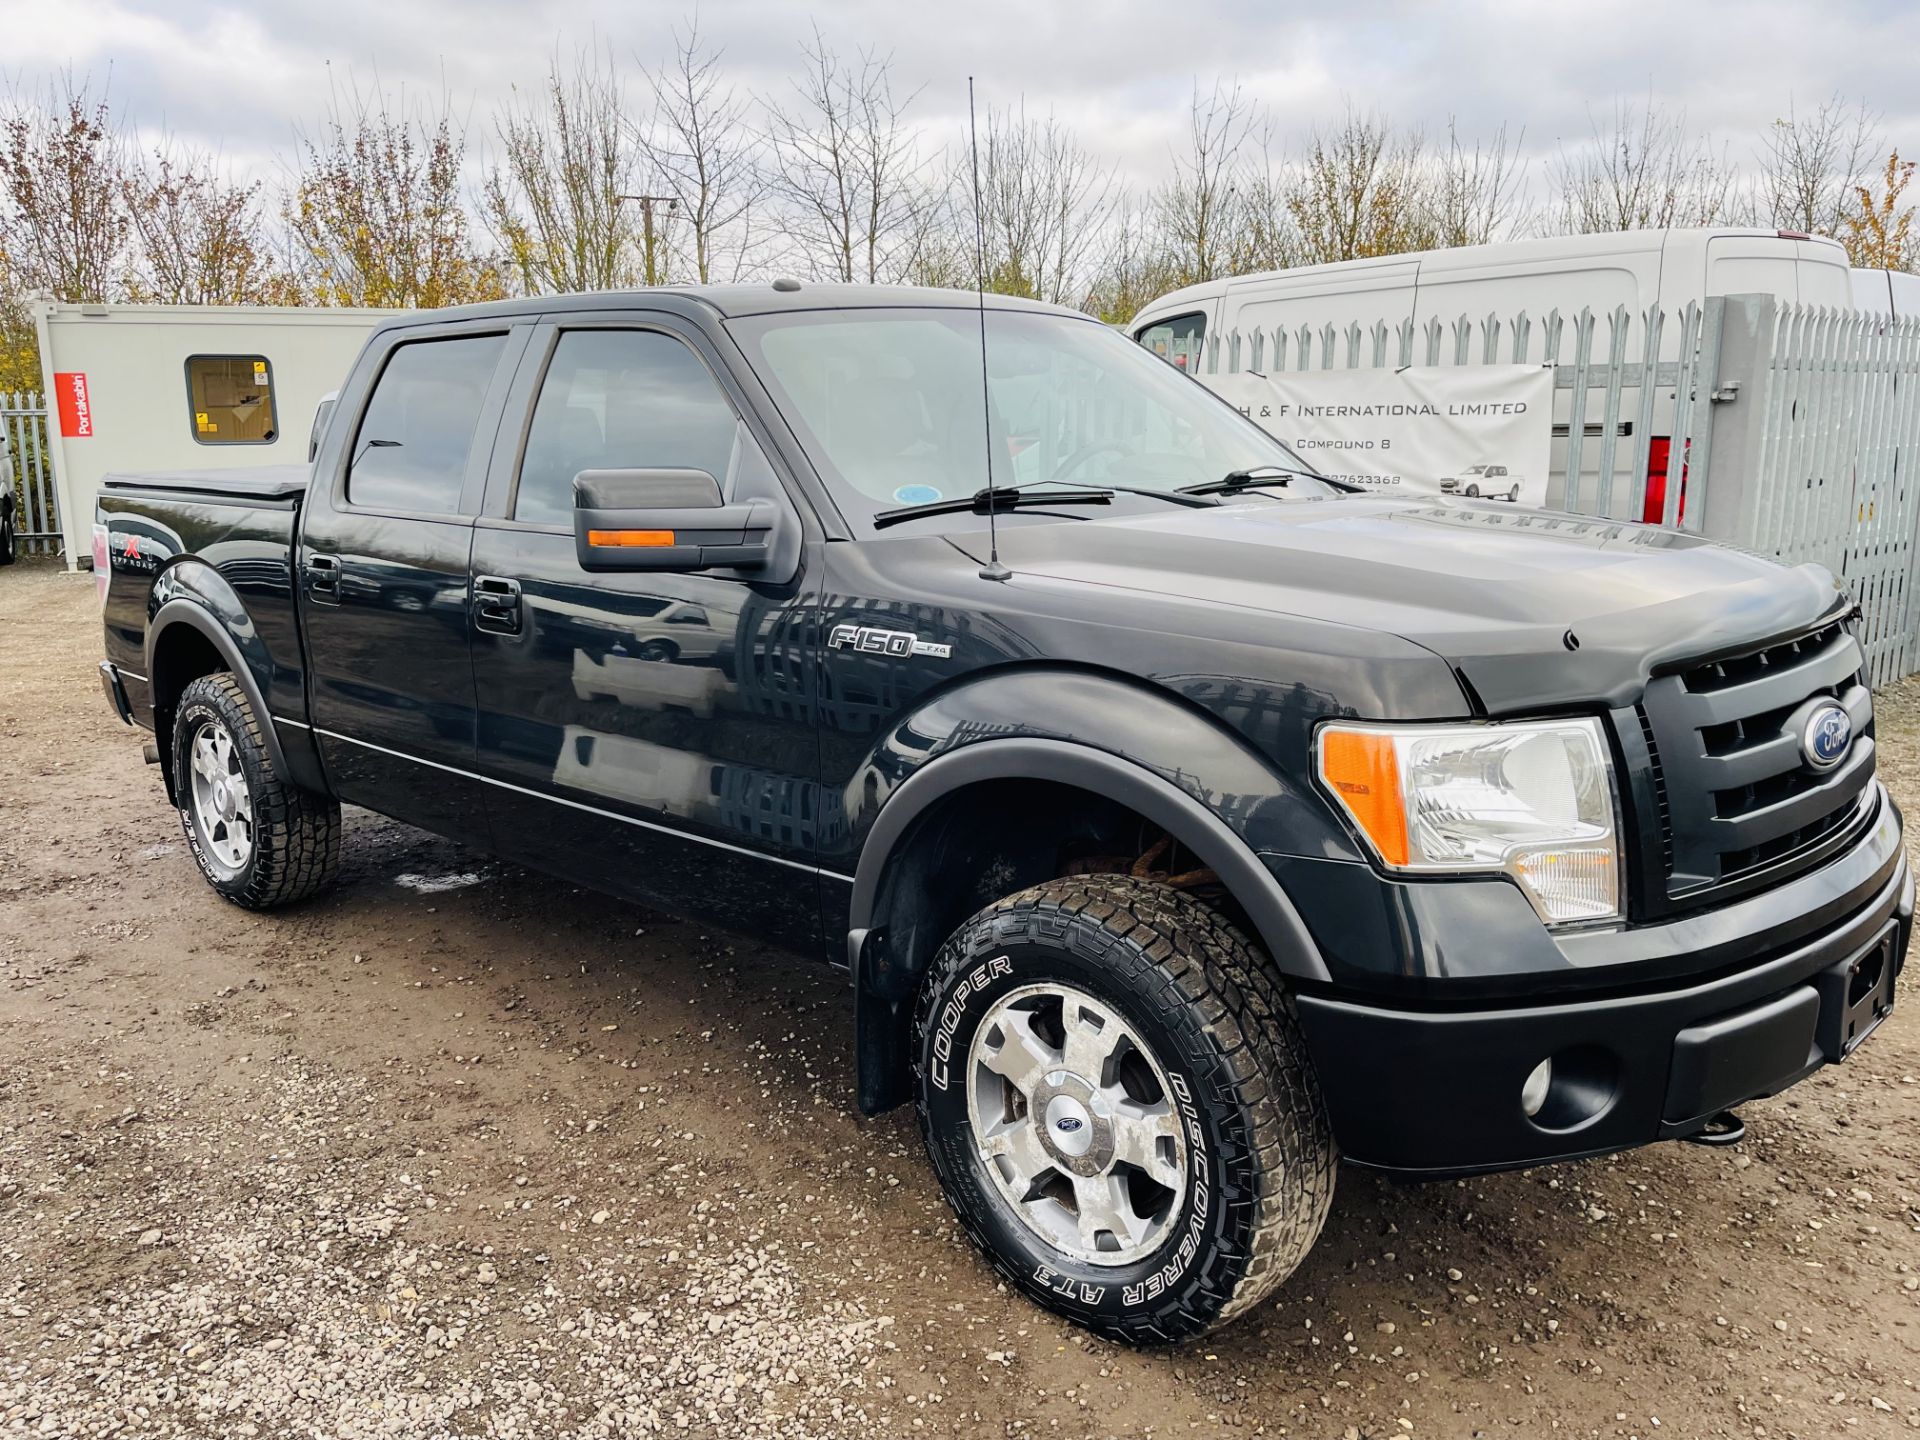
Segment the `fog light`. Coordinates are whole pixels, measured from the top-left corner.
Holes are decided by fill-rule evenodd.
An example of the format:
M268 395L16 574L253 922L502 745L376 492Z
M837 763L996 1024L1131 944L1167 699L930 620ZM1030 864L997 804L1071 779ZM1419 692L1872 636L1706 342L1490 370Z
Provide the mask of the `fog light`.
M1553 1060L1549 1058L1540 1062L1532 1071L1523 1084L1521 1091L1521 1104L1524 1114L1530 1118L1537 1117L1547 1101L1553 1077Z

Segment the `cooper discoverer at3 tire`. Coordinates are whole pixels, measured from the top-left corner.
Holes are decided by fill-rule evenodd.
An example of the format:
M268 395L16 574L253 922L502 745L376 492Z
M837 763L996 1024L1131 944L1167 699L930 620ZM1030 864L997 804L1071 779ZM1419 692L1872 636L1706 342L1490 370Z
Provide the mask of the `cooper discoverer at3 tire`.
M1276 972L1231 923L1190 894L1117 874L1057 879L1003 899L968 920L942 947L923 983L915 1018L918 1112L929 1154L956 1215L993 1265L1014 1285L1046 1307L1105 1336L1138 1344L1186 1339L1237 1318L1272 1293L1305 1257L1325 1223L1338 1156L1303 1041Z
M238 680L223 671L193 680L180 694L172 729L175 796L183 832L206 881L226 899L248 908L266 909L308 898L331 884L339 866L341 814L336 800L292 786L276 774L257 718Z

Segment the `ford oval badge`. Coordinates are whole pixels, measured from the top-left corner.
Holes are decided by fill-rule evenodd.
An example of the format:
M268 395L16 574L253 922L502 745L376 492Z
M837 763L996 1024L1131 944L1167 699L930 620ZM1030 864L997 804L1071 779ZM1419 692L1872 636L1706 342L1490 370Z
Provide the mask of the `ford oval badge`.
M1832 769L1844 758L1850 747L1853 730L1852 723L1846 711L1837 705L1826 705L1815 710L1806 720L1801 739L1802 749L1810 765L1821 770Z

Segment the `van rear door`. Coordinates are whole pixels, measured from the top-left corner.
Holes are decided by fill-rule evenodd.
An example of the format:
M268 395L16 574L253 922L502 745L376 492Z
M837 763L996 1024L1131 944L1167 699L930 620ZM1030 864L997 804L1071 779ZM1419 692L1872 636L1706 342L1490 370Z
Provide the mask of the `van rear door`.
M1833 241L1778 234L1712 235L1707 244L1704 295L1767 294L1787 303L1846 307L1852 303L1851 284L1844 250Z

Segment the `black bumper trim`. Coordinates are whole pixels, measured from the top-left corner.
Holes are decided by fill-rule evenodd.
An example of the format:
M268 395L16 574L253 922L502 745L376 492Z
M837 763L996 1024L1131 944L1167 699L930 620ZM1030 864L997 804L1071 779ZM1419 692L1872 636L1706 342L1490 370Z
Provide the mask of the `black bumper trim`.
M1849 915L1826 930L1735 973L1663 991L1511 1008L1443 1012L1400 1009L1308 994L1296 997L1301 1021L1343 1155L1353 1164L1412 1176L1437 1177L1508 1169L1620 1150L1681 1134L1701 1116L1779 1090L1843 1055L1818 1042L1836 1026L1834 976L1883 940L1892 974L1903 961L1912 921L1909 871L1901 860ZM1520 1090L1533 1068L1548 1057L1567 1057L1584 1070L1587 1094L1604 1096L1588 1113L1558 1117L1558 1129L1530 1120L1521 1110ZM1799 992L1818 997L1811 1011Z
M132 707L117 669L111 662L101 661L98 667L102 687L108 702L123 723L129 725L134 723Z

